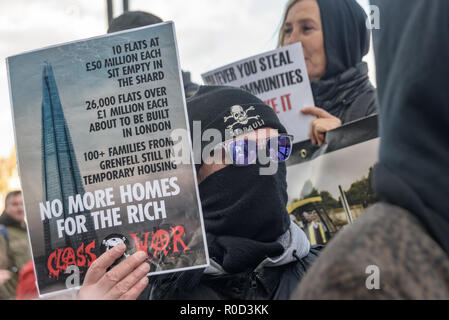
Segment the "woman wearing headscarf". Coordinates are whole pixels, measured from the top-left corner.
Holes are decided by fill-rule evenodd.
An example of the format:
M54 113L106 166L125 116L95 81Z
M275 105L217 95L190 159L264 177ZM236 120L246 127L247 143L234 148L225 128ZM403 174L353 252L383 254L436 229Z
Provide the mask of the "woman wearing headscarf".
M283 46L298 42L302 43L307 68L316 106L303 109L302 113L318 117L313 121L310 131L311 142L320 146L324 143L325 133L346 123L377 113L377 105L376 90L369 81L367 64L361 60L369 52L370 34L366 24L367 17L364 11L355 0L290 0L287 4L279 34L278 46Z

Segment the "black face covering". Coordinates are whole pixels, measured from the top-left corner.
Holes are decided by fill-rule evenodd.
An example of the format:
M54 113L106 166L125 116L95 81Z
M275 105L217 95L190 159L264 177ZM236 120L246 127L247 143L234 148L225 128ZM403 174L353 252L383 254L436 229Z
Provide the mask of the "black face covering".
M276 175L260 175L259 171L261 167L257 165L242 167L229 166L207 177L199 186L200 195L208 242L210 256L220 263L227 272L237 272L256 267L265 257L281 255L284 249L276 240L289 229L290 221L286 208L287 201L286 170L285 163L280 163Z

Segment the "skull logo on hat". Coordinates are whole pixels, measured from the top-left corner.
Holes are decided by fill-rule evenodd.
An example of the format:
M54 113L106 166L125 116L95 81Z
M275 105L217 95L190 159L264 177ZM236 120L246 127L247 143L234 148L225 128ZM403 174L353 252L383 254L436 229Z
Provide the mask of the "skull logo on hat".
M231 109L230 116L224 117L224 121L225 123L229 121L230 119L234 119L235 122L227 127L229 129L233 129L233 128L236 124L240 124L247 125L249 120L254 119L259 120L260 116L259 115L253 116L248 116L248 112L250 111L254 111L255 109L253 105L245 110L244 110L242 106L238 105L235 105L231 107Z

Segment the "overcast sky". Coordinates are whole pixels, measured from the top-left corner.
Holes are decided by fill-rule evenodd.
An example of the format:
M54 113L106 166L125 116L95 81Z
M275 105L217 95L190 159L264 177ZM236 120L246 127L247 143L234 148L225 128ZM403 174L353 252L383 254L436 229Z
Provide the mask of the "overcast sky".
M158 15L164 20L175 21L181 64L184 70L191 71L194 82L203 83L199 74L246 57L274 49L276 45L276 37L286 0L130 0L129 10L137 10L150 11ZM107 28L106 0L0 0L0 157L8 156L14 145L14 135L10 107L5 58L25 51L37 49L47 46L104 34ZM119 15L122 11L122 1L114 0L114 16ZM359 0L366 9L367 0Z

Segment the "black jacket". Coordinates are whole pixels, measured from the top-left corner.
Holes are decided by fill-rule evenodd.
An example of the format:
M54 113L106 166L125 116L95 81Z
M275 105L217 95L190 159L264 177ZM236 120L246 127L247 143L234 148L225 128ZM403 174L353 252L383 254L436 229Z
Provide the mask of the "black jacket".
M304 258L288 264L275 267L265 267L250 271L235 274L215 275L202 274L198 285L190 290L172 290L173 282L169 281L163 282L156 285L151 285L152 280L150 278L150 285L141 298L153 300L263 300L284 300L289 299L308 269L317 257L323 246L315 246L310 249L309 254Z
M368 77L368 68L366 62L361 62L355 67L351 68L337 76L329 79L311 83L316 106L325 110L342 121L342 124L344 124L370 116L377 113L378 109L377 91L371 84Z

